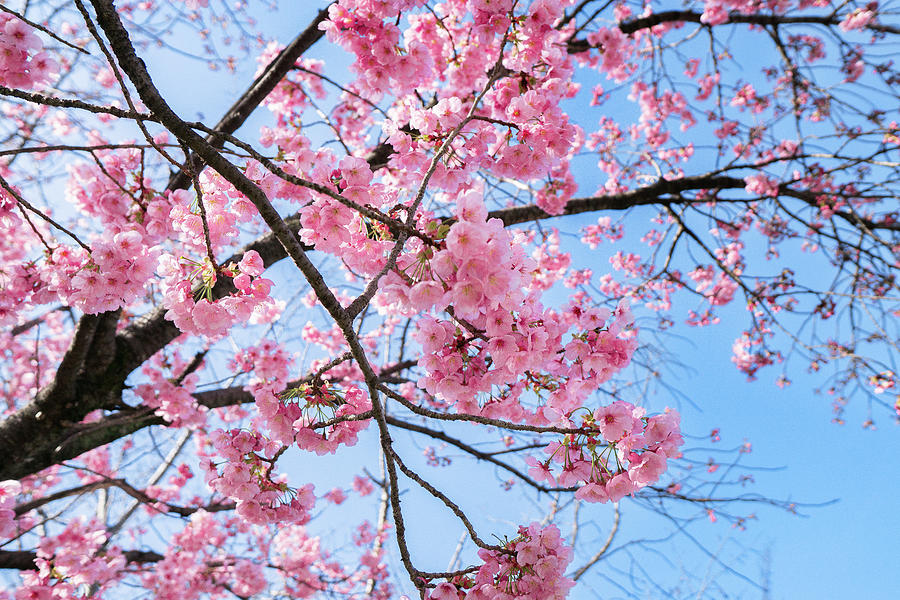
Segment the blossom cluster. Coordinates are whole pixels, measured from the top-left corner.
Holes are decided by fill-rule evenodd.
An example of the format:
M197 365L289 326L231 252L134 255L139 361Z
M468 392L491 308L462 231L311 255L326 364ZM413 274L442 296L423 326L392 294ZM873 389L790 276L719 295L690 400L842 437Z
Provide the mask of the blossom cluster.
M565 570L572 559L572 550L566 546L558 528L554 525L543 527L536 522L526 527L520 527L516 538L506 542L500 551L482 548L478 553L483 562L474 577L439 584L429 592L427 599L434 600L505 600L512 598L527 600L563 600L575 582L565 576Z
M330 40L357 56L352 68L359 74L357 84L367 97L375 99L380 97L384 90L391 89L399 93L413 90L422 82L433 78L431 57L424 44L417 41L403 47L400 40L401 30L394 21L397 15L417 5L422 5L422 0L391 0L380 2L373 2L369 0L342 0L329 6L329 18L319 26Z
M319 197L300 210L303 227L299 232L301 240L321 250L339 256L354 272L364 275L373 275L382 268L386 260L385 256L393 245L390 233L381 222L370 219L332 198ZM330 184L337 187L343 197L359 205L374 207L384 206L391 198L385 194L383 185L372 181L373 175L367 162L360 157L345 156L337 164L337 168L332 170L329 178Z
M172 205L168 217L175 233L179 235L181 240L196 252L205 254L209 251L215 254L222 248L229 248L238 236L237 223L251 221L257 213L255 206L220 175L204 171L198 180L202 191L199 198L194 194L183 191L171 194ZM208 233L209 245L206 239Z
M542 424L565 420L597 388L628 364L637 345L631 327L634 318L623 301L615 312L574 303L562 313L543 308L539 296L563 271L568 258L554 249L552 234L538 250L538 261L524 254L524 238L506 230L498 219L489 219L481 194L473 190L457 199L457 221L448 227L433 222L425 228L443 239L437 248L412 240L413 251L398 260L398 269L384 278L380 298L382 310L399 310L405 313L427 313L417 320L414 337L424 349L418 365L426 371L418 385L458 412ZM546 400L534 410L528 411L520 400L527 390ZM426 314L432 309L447 311L450 320ZM564 341L564 335L574 328L571 339Z
M782 360L780 353L769 350L765 343L766 336L772 334L765 326L761 332L754 332L744 331L734 342L732 348L732 361L740 371L746 374L749 380L754 380L759 369Z
M35 560L36 571L23 573L21 586L15 592L15 600L70 598L78 597L85 588L96 586L97 593L101 593L123 576L126 562L125 557L117 547L106 547L107 533L102 523L81 518L73 519L59 535L44 537L38 547Z
M132 302L140 296L146 284L154 274L157 258L161 251L158 247L148 245L140 231L128 230L116 234L107 241L94 242L88 261L84 261L65 286L65 280L60 280L58 291L60 298L68 298L69 302L82 309L85 313L94 314L119 308ZM74 256L70 253L61 253L61 256Z
M486 220L486 209L479 193L471 192L458 199L457 212L460 220L448 228L442 249L436 249L412 240L413 251L398 260L398 269L384 278L381 287L381 306L397 305L405 313L425 313L433 308L443 310L449 307L456 322L424 316L417 321L415 337L423 347L424 355L419 364L427 371L419 385L448 402L458 404L461 412L478 411L477 405L472 404L478 392L487 392L493 384L507 382L554 351L553 338L560 338L556 318L541 321L543 311L534 296L526 298L523 290L534 262L525 255L522 246L515 244L498 219Z
M44 304L56 298L89 314L118 309L140 298L148 281L152 281L162 244L172 232L168 220L171 197L151 194L151 180L133 174L140 172L141 152L129 149L120 151L103 151L98 153L97 164L82 163L69 166L66 197L83 213L99 220L106 229L104 238L95 235L90 244L77 248L62 244L45 248L45 259L34 264L34 272L23 271L12 281L14 289L21 283L34 291L31 301ZM101 145L105 140L92 133L91 141ZM15 281L24 277L26 281Z
M625 401L617 401L582 417L582 433L566 435L561 442L552 442L544 451L551 456L542 462L530 456L526 461L530 465L529 474L537 480L566 487L579 486L575 497L590 502L615 502L657 481L667 468L667 459L679 457L683 439L680 432L680 415L669 409L665 413L647 417L643 410ZM562 467L557 474L550 468L553 462Z
M0 481L0 540L5 540L13 536L16 532L17 528L16 521L16 514L14 510L16 496L21 490L21 486L19 482L14 480Z
M265 267L257 251L251 250L246 252L239 263L222 268L215 268L206 257L201 262L184 258L180 259L170 253L163 253L159 260L158 272L163 278L163 306L167 309L166 318L172 321L183 332L215 338L222 337L235 323L256 322L265 322L276 318L279 308L270 295L272 280L260 277ZM216 300L212 292L220 276L231 277L237 292Z
M297 489L290 488L281 478L272 476L277 458L286 448L254 432L240 429L224 430L213 431L210 437L218 456L224 459L221 472L212 460L201 464L207 472L206 479L211 488L236 501L236 513L251 523L263 524L273 522L285 522L306 523L310 517L309 511L313 508L316 500L311 483Z
M286 590L290 598L309 598L324 590L325 586L313 568L324 562L325 554L321 548L320 538L310 537L303 526L294 524L285 524L280 526L272 541L272 563L290 576L285 579Z
M142 175L142 153L132 148L114 151L99 151L95 157L96 163L77 163L68 167L69 175L66 187L66 197L82 213L100 221L105 229L105 237L93 236L89 246L77 248L61 244L45 249L46 259L38 263L36 269L40 282L33 301L48 302L55 297L89 314L118 309L140 298L148 281L152 281L162 247L173 232L168 218L175 194L158 195L152 192L152 180ZM97 133L88 135L93 144L107 143Z
M268 584L261 566L247 559L230 557L224 548L228 535L224 527L208 512L200 510L193 514L184 529L173 536L172 542L162 559L155 563L153 569L147 569L141 576L142 585L153 592L153 597L163 600L195 600L208 594L217 595L223 587L242 597L250 597L263 591Z
M169 222L169 214L173 206L190 195L184 189L159 195L153 192L153 181L149 176L143 175L142 154L138 149L126 148L124 149L98 151L96 156L97 162L77 162L67 167L66 197L84 214L99 220L107 227L116 232L134 228L152 244L164 241L172 232ZM109 142L98 134L91 134L88 139L92 143L101 145Z
M298 417L298 413L281 401L279 394L287 385L290 367L294 359L281 345L269 340L264 340L259 344L243 349L234 356L230 365L237 373L252 373L252 377L244 387L254 398L258 414L253 422L254 429L265 433L268 438L286 446L293 444L293 423Z
M163 370L164 359L160 354L150 359L157 364L146 364L142 369L142 373L149 378L149 382L136 385L133 392L142 399L144 405L155 409L155 413L175 427L199 428L205 424L208 408L199 404L193 395L198 379L197 373L190 373L175 380L166 376ZM171 370L176 371L177 367L186 368L184 361L178 360Z
M839 25L842 30L847 31L858 29L862 29L868 25L876 19L878 8L878 1L870 2L863 8L857 8L847 14Z
M340 445L352 446L356 444L358 434L369 426L370 419L356 419L355 417L371 410L371 401L363 391L353 385L348 385L341 389L329 384L323 383L302 386L291 391L289 398L296 399L301 415L293 423L295 434L295 442L299 448L321 455L335 453ZM334 421L327 427L318 426L327 421Z
M243 372L252 372L253 376L245 387L254 398L258 412L252 423L256 430L265 432L268 438L286 446L296 445L302 449L322 455L335 452L340 445L355 445L358 433L368 427L370 420L354 418L372 409L371 402L366 394L356 386L349 384L338 386L322 379L290 385L287 379L292 358L279 345L266 339L258 345L241 351L232 361L232 366ZM327 427L320 426L330 421Z
M0 16L0 84L14 88L29 89L49 83L59 71L59 65L44 49L43 43L30 25L9 12L2 12Z

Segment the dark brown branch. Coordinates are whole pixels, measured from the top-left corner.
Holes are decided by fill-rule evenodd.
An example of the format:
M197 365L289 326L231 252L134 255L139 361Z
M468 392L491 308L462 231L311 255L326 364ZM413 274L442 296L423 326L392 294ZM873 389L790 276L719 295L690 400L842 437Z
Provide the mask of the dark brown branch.
M567 203L563 213L559 215L550 215L536 205L507 208L489 212L489 218L500 218L506 226L530 221L603 210L622 210L641 205L666 205L670 203L685 203L682 198L663 198L668 195L676 195L682 192L693 190L744 189L746 182L740 178L712 175L701 175L671 180L660 180L653 184L631 191L618 194L572 199Z
M32 402L7 417L0 425L0 456L5 457L0 467L0 479L18 478L38 471L58 462L56 441L74 424L78 422L89 412L114 402L114 396L121 394L121 382L110 383L107 378L115 360L114 349L119 310L99 315L85 315L79 323L73 338L52 382L40 391Z
M22 334L34 327L40 324L52 313L57 312L71 310L67 307L63 306L58 306L41 315L33 318L12 328L10 335L14 337Z
M731 12L727 21L722 25L737 24L747 24L763 26L772 26L798 24L837 26L842 21L838 16L818 15L808 15L794 16L767 14L744 14ZM618 27L621 32L628 35L666 23L689 23L704 24L701 20L702 13L689 10L669 10L655 13L642 17L619 22ZM575 53L587 51L593 46L585 39L573 39L568 42L568 53ZM900 28L878 23L868 23L865 28L876 32L896 34L900 33Z
M94 105L81 100L58 98L11 88L0 85L0 95L13 97L33 103L61 108L73 108L83 110L97 114L107 114L121 118L142 121L155 121L156 119L151 115L109 106Z
M732 12L724 24L735 23L763 25L809 24L838 25L840 20L834 17L822 15L791 16L768 14L744 14ZM702 13L689 10L671 10L661 11L647 16L629 20L619 23L619 28L622 33L629 34L665 23L685 22L702 23Z
M105 445L150 426L166 425L165 420L148 408L137 408L115 413L95 422L84 424L69 424L46 443L53 446L52 455L57 462L73 458L91 449ZM197 392L193 394L199 405L211 409L240 405L253 402L253 396L242 387L233 387ZM316 371L287 384L287 388L295 387L312 381L340 363L350 359L346 353L337 357ZM406 360L383 369L379 374L380 379L387 382L394 374L417 365L415 360ZM319 424L324 427L334 423Z
M73 458L91 449L110 443L147 427L167 424L163 418L155 414L152 409L140 407L112 414L96 422L72 425L59 434L53 443L55 447L54 454L58 461ZM252 395L239 385L233 387L197 392L193 395L199 405L211 409L250 403L254 401ZM298 380L290 382L287 387L295 387L309 382L337 364L349 359L344 354L327 363L325 367ZM384 369L385 376L414 365L413 360Z
M24 571L33 570L38 570L34 563L37 556L36 552L26 551L18 551L0 550L0 569L11 569ZM152 551L130 550L123 553L128 563L150 563L162 561L164 556Z
M69 497L88 493L92 491L114 487L118 488L141 503L160 506L159 513L173 513L182 516L189 516L200 510L204 510L208 512L216 512L232 510L236 507L234 502L215 503L207 506L187 507L175 505L152 498L144 491L138 489L129 484L123 479L116 479L108 478L103 480L83 485L78 487L60 491L50 495L27 502L16 506L14 510L17 516L21 515L52 502Z
M536 205L530 205L500 209L490 212L488 218L500 218L506 226L532 221L576 214L606 210L619 211L642 205L656 205L660 206L683 205L690 202L678 195L687 191L736 189L744 189L747 183L743 178L721 175L706 174L671 180L660 180L653 184L623 193L570 199L561 215L550 215ZM833 213L853 225L863 226L870 229L900 230L900 223L879 223L850 212L838 210ZM808 191L794 189L782 183L779 187L779 194L803 201L807 205L815 207L817 194ZM733 199L717 197L713 200L718 203L736 202L745 203L748 199Z

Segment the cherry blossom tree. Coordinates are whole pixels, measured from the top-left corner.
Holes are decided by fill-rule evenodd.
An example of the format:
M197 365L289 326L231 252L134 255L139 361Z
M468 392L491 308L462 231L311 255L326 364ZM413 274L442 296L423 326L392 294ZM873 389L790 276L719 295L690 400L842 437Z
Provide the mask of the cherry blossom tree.
M897 10L890 4L813 0L646 2L583 0L339 0L322 8L286 46L272 39L256 18L271 11L288 19L298 7L213 0L33 0L0 3L0 92L4 116L0 154L0 308L4 405L0 435L0 568L11 574L0 599L145 596L167 599L336 596L391 598L405 591L436 599L562 598L618 544L619 503L636 502L672 516L682 508L743 526L748 502L769 502L697 465L682 444L692 426L651 394L674 360L661 342L676 323L712 328L737 305L746 308L731 360L740 372L787 386L792 368L818 372L839 419L848 400L865 403L874 421L897 412L898 232ZM180 61L200 60L225 73L254 57L260 65L255 78L215 125L187 119L156 80ZM492 470L509 481L497 502L526 488L546 511L512 529L491 531L466 508L471 490L439 484L442 472ZM471 552L441 571L409 541L428 525L416 521L413 489L458 521ZM308 471L368 440L372 453L328 492L288 473L291 459ZM376 505L371 515L349 519L347 545L331 545L311 528L321 520L348 522L339 510L347 499ZM605 541L578 536L579 511L615 516ZM183 82L199 109L207 99L202 82ZM748 448L741 445L723 464L737 465ZM253 112L266 113L263 125L244 125Z

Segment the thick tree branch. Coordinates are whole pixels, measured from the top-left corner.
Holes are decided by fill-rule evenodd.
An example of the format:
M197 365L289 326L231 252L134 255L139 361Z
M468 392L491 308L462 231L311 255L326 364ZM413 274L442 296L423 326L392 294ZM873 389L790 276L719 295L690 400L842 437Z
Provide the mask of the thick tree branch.
M93 358L106 357L107 365L100 370L72 369L74 356L61 366L54 381L27 405L0 422L0 450L8 460L0 461L0 479L17 479L115 440L136 430L162 421L148 418L137 423L120 421L101 430L77 425L89 411L105 406L121 404L121 393L127 376L153 355L182 334L174 324L165 318L166 308L157 307L114 335L103 349L97 348L98 354ZM267 267L284 258L285 252L272 234L266 234L223 263L236 262L249 250L256 250ZM75 348L86 334L77 333L98 322L108 322L113 329L118 320L118 312L82 316L69 351L75 353ZM212 291L212 298L222 298L236 291L229 277L219 277ZM295 232L299 227L299 220L287 219L288 227ZM65 400L59 399L62 392L67 395Z
M801 15L795 16L768 14L744 14L731 12L727 21L722 25L737 24L747 24L763 26L795 25L815 25L836 26L840 24L841 18L829 15ZM621 32L628 35L666 23L692 23L703 24L702 13L689 10L669 10L655 13L639 18L619 22L618 27ZM571 53L585 52L593 46L585 39L573 39L568 42L567 50ZM868 23L865 29L882 33L899 34L900 29L894 26L878 23Z
M26 551L18 551L0 550L0 569L9 569L25 571L34 570L38 570L34 562L37 557L36 552ZM122 553L128 563L150 563L162 561L164 556L152 551L130 550Z
M574 199L570 199L561 215L550 215L536 205L530 205L496 210L489 213L489 218L499 218L507 226L530 221L603 210L624 210L635 206L656 204L683 203L681 198L664 198L668 195L676 195L686 191L697 190L742 189L747 185L742 178L714 175L700 175L671 180L660 180L653 184L624 193Z
M82 318L76 329L71 343L58 368L53 382L41 390L33 401L0 423L0 455L4 456L4 461L0 469L0 479L18 478L41 469L54 463L53 448L45 443L47 438L56 437L74 422L79 422L89 411L101 406L104 401L102 393L98 394L95 386L98 375L104 372L108 357L112 357L110 327L114 328L118 315L118 311L110 315L89 315Z

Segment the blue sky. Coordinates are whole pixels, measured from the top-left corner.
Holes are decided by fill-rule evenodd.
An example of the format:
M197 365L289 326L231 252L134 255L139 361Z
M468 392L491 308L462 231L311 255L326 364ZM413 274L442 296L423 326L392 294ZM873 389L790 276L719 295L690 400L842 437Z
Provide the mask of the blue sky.
M897 508L900 444L896 427L889 419L881 419L878 430L865 430L860 426L867 416L863 406L855 404L848 407L845 426L831 424L832 414L828 399L811 391L822 382L795 370L793 384L785 389L776 388L769 376L751 384L729 364L730 336L723 335L726 326L690 331L695 347L688 362L702 366L690 380L689 390L695 398L704 398L702 414L685 407L684 422L688 427L721 427L724 444L739 442L745 437L753 443L752 463L759 466L784 467L780 470L755 473L756 491L773 497L811 503L838 500L832 505L802 510L803 518L776 511L761 511L761 518L740 535L748 540L747 545L771 546L773 598L838 598L842 597L891 598L900 587L900 574L895 565L897 540L900 536L900 518ZM709 534L716 535L714 526L709 526Z

